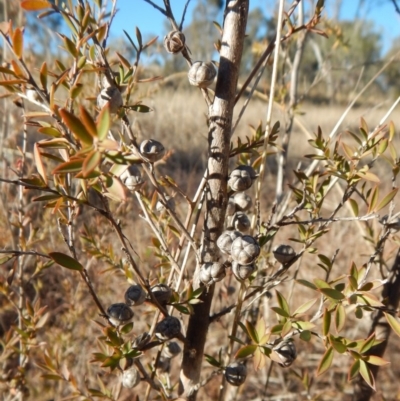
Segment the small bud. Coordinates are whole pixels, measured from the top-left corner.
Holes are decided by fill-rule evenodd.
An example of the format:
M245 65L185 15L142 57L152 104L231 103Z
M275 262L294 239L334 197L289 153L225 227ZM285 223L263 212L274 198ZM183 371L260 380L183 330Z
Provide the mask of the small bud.
M131 367L128 369L123 371L122 376L122 386L126 388L131 388L129 389L136 387L140 382L140 376L138 371L135 367Z
M294 250L290 245L286 245L282 244L282 245L277 246L273 251L274 256L277 261L283 264L286 263L290 262L296 255Z
M216 75L216 70L213 63L209 62L195 61L192 65L188 73L188 78L191 85L203 88L206 88L212 84Z
M117 326L128 323L133 319L134 314L132 310L124 303L115 303L110 306L107 310L107 314L111 323L116 326Z
M181 325L179 319L175 317L171 316L169 316L158 322L155 328L155 333L157 337L161 340L167 340L171 339L175 337L179 334L181 329Z
M252 186L253 182L257 176L256 172L251 166L245 165L240 165L234 169L231 173L229 177L228 184L234 192L239 192L244 191L248 189Z
M297 356L297 353L295 345L292 339L287 339L289 340L284 340L274 347L273 350L277 354L277 358L272 358L277 362L283 367L289 367L295 360Z
M146 293L140 285L133 285L129 287L125 293L125 301L127 305L131 306L135 306L140 305L145 301L146 297Z
M173 30L175 31L170 31L164 38L164 47L167 51L169 53L174 54L178 53L182 51L185 45L185 37L183 33L177 30Z
M236 362L228 365L225 370L225 378L227 382L234 386L239 386L245 382L247 374L247 369L245 365L244 364L236 363Z
M123 101L121 93L116 86L109 86L109 87L102 89L100 93L97 98L97 106L102 109L109 104L109 109L111 114L114 114L118 112L119 108L123 105Z
M242 234L238 231L236 231L232 229L228 229L221 234L217 240L217 245L220 250L224 253L230 255L231 255L232 244L235 239L242 236Z
M168 303L172 295L172 289L166 285L164 284L157 284L151 288L151 291L153 295L161 305L166 305L164 304Z
M153 139L148 139L143 141L142 141L140 145L140 151L141 155L151 163L153 163L159 160L164 156L165 150L164 146L159 142Z
M248 265L253 263L260 254L260 248L256 240L252 236L246 235L235 239L232 243L231 253L232 259L242 265Z
M165 345L162 353L165 358L169 358L171 359L175 357L181 352L181 348L177 342L172 341L165 344Z

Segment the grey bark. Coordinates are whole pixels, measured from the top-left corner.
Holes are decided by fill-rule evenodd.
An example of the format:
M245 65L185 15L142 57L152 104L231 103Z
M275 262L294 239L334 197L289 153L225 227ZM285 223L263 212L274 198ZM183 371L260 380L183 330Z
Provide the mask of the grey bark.
M216 240L222 232L227 202L227 184L229 157L233 110L240 65L242 55L249 4L249 0L228 0L226 5L218 74L214 100L209 111L207 192L206 211L203 234L202 254L201 258L203 262L218 261L219 255L216 244ZM195 400L197 392L194 386L199 383L205 345L208 331L210 310L214 288L210 287L201 297L203 302L194 306L194 312L189 319L180 377L180 393L188 400ZM199 265L196 270L195 278L199 269Z
M400 249L399 249L394 262L387 281L382 290L382 297L386 310L391 311L396 311L398 308L400 300ZM383 357L387 346L391 331L391 328L384 315L384 311L379 310L373 318L369 334L370 336L374 331L377 339L383 340L383 342L371 348L366 354ZM355 384L353 401L369 401L375 391L363 380L361 376L358 376ZM373 365L369 365L370 370L376 381L379 370L379 366Z

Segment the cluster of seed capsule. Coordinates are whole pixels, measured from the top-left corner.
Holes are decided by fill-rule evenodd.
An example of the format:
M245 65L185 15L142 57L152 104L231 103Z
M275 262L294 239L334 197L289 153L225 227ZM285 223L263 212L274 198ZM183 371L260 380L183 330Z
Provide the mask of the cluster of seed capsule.
M124 297L126 302L111 304L107 310L107 315L110 322L117 327L124 325L133 321L134 315L132 308L142 304L146 301L151 303L153 297L161 306L165 306L169 302L172 295L172 289L164 284L157 284L151 288L151 295L150 297L140 285L131 285L126 291ZM170 360L179 354L181 351L179 344L171 340L181 334L181 324L178 318L171 316L167 316L157 323L154 332L156 337L161 341L165 342L163 353L157 364L157 368L161 371L168 371ZM131 388L135 387L140 381L140 375L136 368L133 364L129 364L122 373L122 383L124 387ZM144 333L132 342L132 347L140 350L149 342L150 338L149 333Z

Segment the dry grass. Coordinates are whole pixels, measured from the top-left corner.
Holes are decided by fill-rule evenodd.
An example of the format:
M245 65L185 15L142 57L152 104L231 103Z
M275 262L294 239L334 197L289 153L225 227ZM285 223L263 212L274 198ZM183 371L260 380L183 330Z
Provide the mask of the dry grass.
M36 341L39 347L33 352L27 375L30 400L60 399L71 394L72 386L64 382L56 382L40 379L41 372L35 365L46 348L65 370L68 369L75 377L79 388L97 387L96 374L115 391L119 384L118 374L108 375L96 365L90 364L91 353L97 351L96 337L102 334L94 320L101 320L90 297L77 275L54 266L37 276L30 295L32 301L40 297L42 305L47 305L51 315L44 329L39 330ZM198 91L182 89L178 92L170 90L154 94L143 102L154 109L153 113L135 115L134 128L142 138L159 139L172 153L166 161L157 167L160 173L170 175L192 197L205 168L207 141L206 107ZM276 365L272 369L266 397L262 397L267 376L267 368L255 374L249 364L249 380L240 390L237 400L308 399L301 382L293 373L308 370L313 377L323 350L320 342L305 343L296 340L300 355L292 370L283 370ZM330 232L315 244L318 252L331 257L336 249L340 249L332 275L336 277L347 272L352 261L359 265L365 263L371 253L371 246L362 238L365 233L365 222L332 223ZM156 267L158 260L151 245L152 233L138 214L138 206L134 197L130 196L125 204L112 206L137 254L137 261L151 279L166 276L167 272ZM123 292L128 285L124 271L115 269L105 272L110 265L83 252L79 256L85 263L100 298L105 305L123 301ZM311 394L321 400L350 400L351 386L345 378L350 359L338 356L330 373L315 379ZM285 296L292 292L290 303L293 308L317 295L293 282L292 273L297 270L298 278L324 278L324 273L317 265L315 255L305 254L289 274L287 280L278 287ZM343 108L306 104L301 106L299 119L310 135L320 126L325 135L329 134L343 112ZM397 388L394 378L400 376L400 369L395 358L399 350L399 338L392 338L387 354L392 363L381 370L376 399L393 399ZM49 213L41 218L41 210L37 207L32 210L32 220L41 230L37 248L46 252L53 250L67 252ZM98 215L81 209L76 225L77 233L82 232L83 223L91 224L98 244L112 247L116 255L123 256L111 229ZM350 112L340 127L339 132L356 128L362 115L370 126L374 128L390 106L388 102L373 109L359 108ZM309 136L296 125L290 145L288 170L294 169L298 162L309 163L301 156L312 151L307 142ZM248 127L265 121L266 103L254 99L235 133L243 137L252 133ZM215 356L226 341L232 315L228 315L212 325L206 352ZM230 274L217 288L213 311L217 311L235 301L239 285ZM266 220L271 212L275 182L273 157L263 187L262 219ZM354 338L365 337L370 323L369 319L356 320L350 312L344 335ZM136 319L133 334L138 335L148 328L152 318L146 305L135 310ZM16 316L8 314L9 308L4 297L0 298L3 330L7 332ZM276 305L275 297L269 300L265 297L260 304L262 312L268 319L268 325L276 324L276 318L267 308ZM287 242L298 233L293 225L280 229L274 243ZM342 194L339 189L333 189L327 199L324 213L328 214L340 201ZM6 213L2 213L0 223L0 236L3 247L10 247L7 237ZM200 399L214 399L219 383L215 378L206 390L200 393ZM384 253L389 265L397 248L397 237L393 236ZM266 274L276 268L268 249L264 249ZM33 257L25 273L27 281L35 270L35 260ZM184 217L186 209L185 201L178 194L179 214ZM9 210L13 210L11 188L4 191ZM133 393L123 388L119 400L133 399ZM143 382L134 392L141 400L146 387ZM273 121L279 119L284 127L284 114L279 110L274 113ZM171 372L173 379L177 379L178 361L174 359ZM3 264L0 275L6 276L12 264ZM3 365L3 372L15 370L15 361L10 361L10 366ZM155 357L154 351L149 351L144 358L149 364ZM389 175L382 189L387 190L391 180ZM236 291L228 296L227 291L231 285ZM395 122L400 127L400 116L397 112ZM374 222L373 226L379 234L379 224ZM212 369L205 366L204 376ZM379 171L386 171L383 166L376 166ZM190 263L189 272L193 271L194 263ZM344 210L342 215L350 215L350 211ZM177 246L171 237L172 247ZM310 311L310 316L315 312L316 307Z

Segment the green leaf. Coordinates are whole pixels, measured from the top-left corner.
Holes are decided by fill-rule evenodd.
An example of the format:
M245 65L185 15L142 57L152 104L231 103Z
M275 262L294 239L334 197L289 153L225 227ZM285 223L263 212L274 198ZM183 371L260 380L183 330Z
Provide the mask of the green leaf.
M286 300L282 294L278 291L276 290L277 299L281 309L283 309L290 317L290 313L289 306Z
M396 195L398 191L398 188L396 188L394 189L382 199L375 209L375 212L378 212L391 202Z
M325 309L323 317L323 331L322 329L323 336L327 336L329 333L330 326L331 322L331 312L330 312L326 309Z
M345 297L341 292L336 290L337 289L329 288L320 288L319 291L329 298L330 298L337 301L343 300Z
M59 130L53 127L42 127L37 130L37 131L43 134L53 137L57 138L62 136Z
M272 310L279 315L286 318L289 318L290 316L286 311L278 307L271 307L271 311Z
M357 217L359 216L359 210L358 203L353 199L349 199L349 202L353 212L354 216Z
M306 302L297 308L293 315L294 316L298 315L303 314L309 310L315 303L317 301L317 297Z
M307 342L311 340L311 332L309 330L305 330L300 333L300 337L302 340Z
M348 373L348 380L350 381L354 379L359 372L360 366L360 360L358 359L357 358L351 366Z
M61 266L72 270L83 271L83 266L75 259L63 253L57 252L52 252L48 254L55 262Z
M400 322L393 316L385 312L384 313L386 319L393 330L397 335L398 336L400 337Z
M246 320L246 323L245 323L247 331L252 341L256 344L260 343L259 342L259 337L255 327L251 322Z
M373 355L368 355L368 356L361 358L365 361L370 364L378 366L384 366L390 363L391 362L387 361L380 357Z
M370 350L375 344L375 333L372 333L361 345L359 351L360 354L362 354Z
M333 360L334 352L333 348L330 346L326 351L323 356L319 364L316 375L318 376L323 374L324 373L329 369L331 365Z
M254 354L258 347L257 345L246 345L246 346L239 348L235 355L235 359L245 358L249 356Z
M345 324L346 318L346 312L344 307L342 304L338 304L338 305L335 312L335 324L337 333L339 333L343 328Z
M215 359L215 358L210 355L206 354L204 354L206 361L213 366L218 368L221 367L221 366L220 362Z
M317 290L317 287L312 283L306 280L301 279L297 279L299 280L296 280L296 282L311 289L316 290Z
M131 322L127 324L122 327L120 331L121 331L122 334L128 334L133 328L133 322Z
M93 143L93 138L88 131L85 126L75 115L71 113L63 108L58 110L64 122L67 126L76 136L79 139L85 144L90 145Z
M61 196L62 195L54 194L47 194L45 195L39 196L32 199L33 202L49 201L58 200Z
M103 107L97 119L97 120L96 124L98 137L100 141L103 141L107 136L110 126L111 122L110 115L109 107Z
M127 109L141 113L147 113L152 111L153 110L149 107L141 104L137 104L135 105L128 105L124 107L127 108Z
M359 370L359 371L361 375L365 381L371 388L375 390L375 381L373 376L366 362L362 360L359 360L360 365Z
M80 115L82 122L84 125L86 129L93 138L97 137L97 130L96 125L92 117L88 111L82 106L80 106Z

